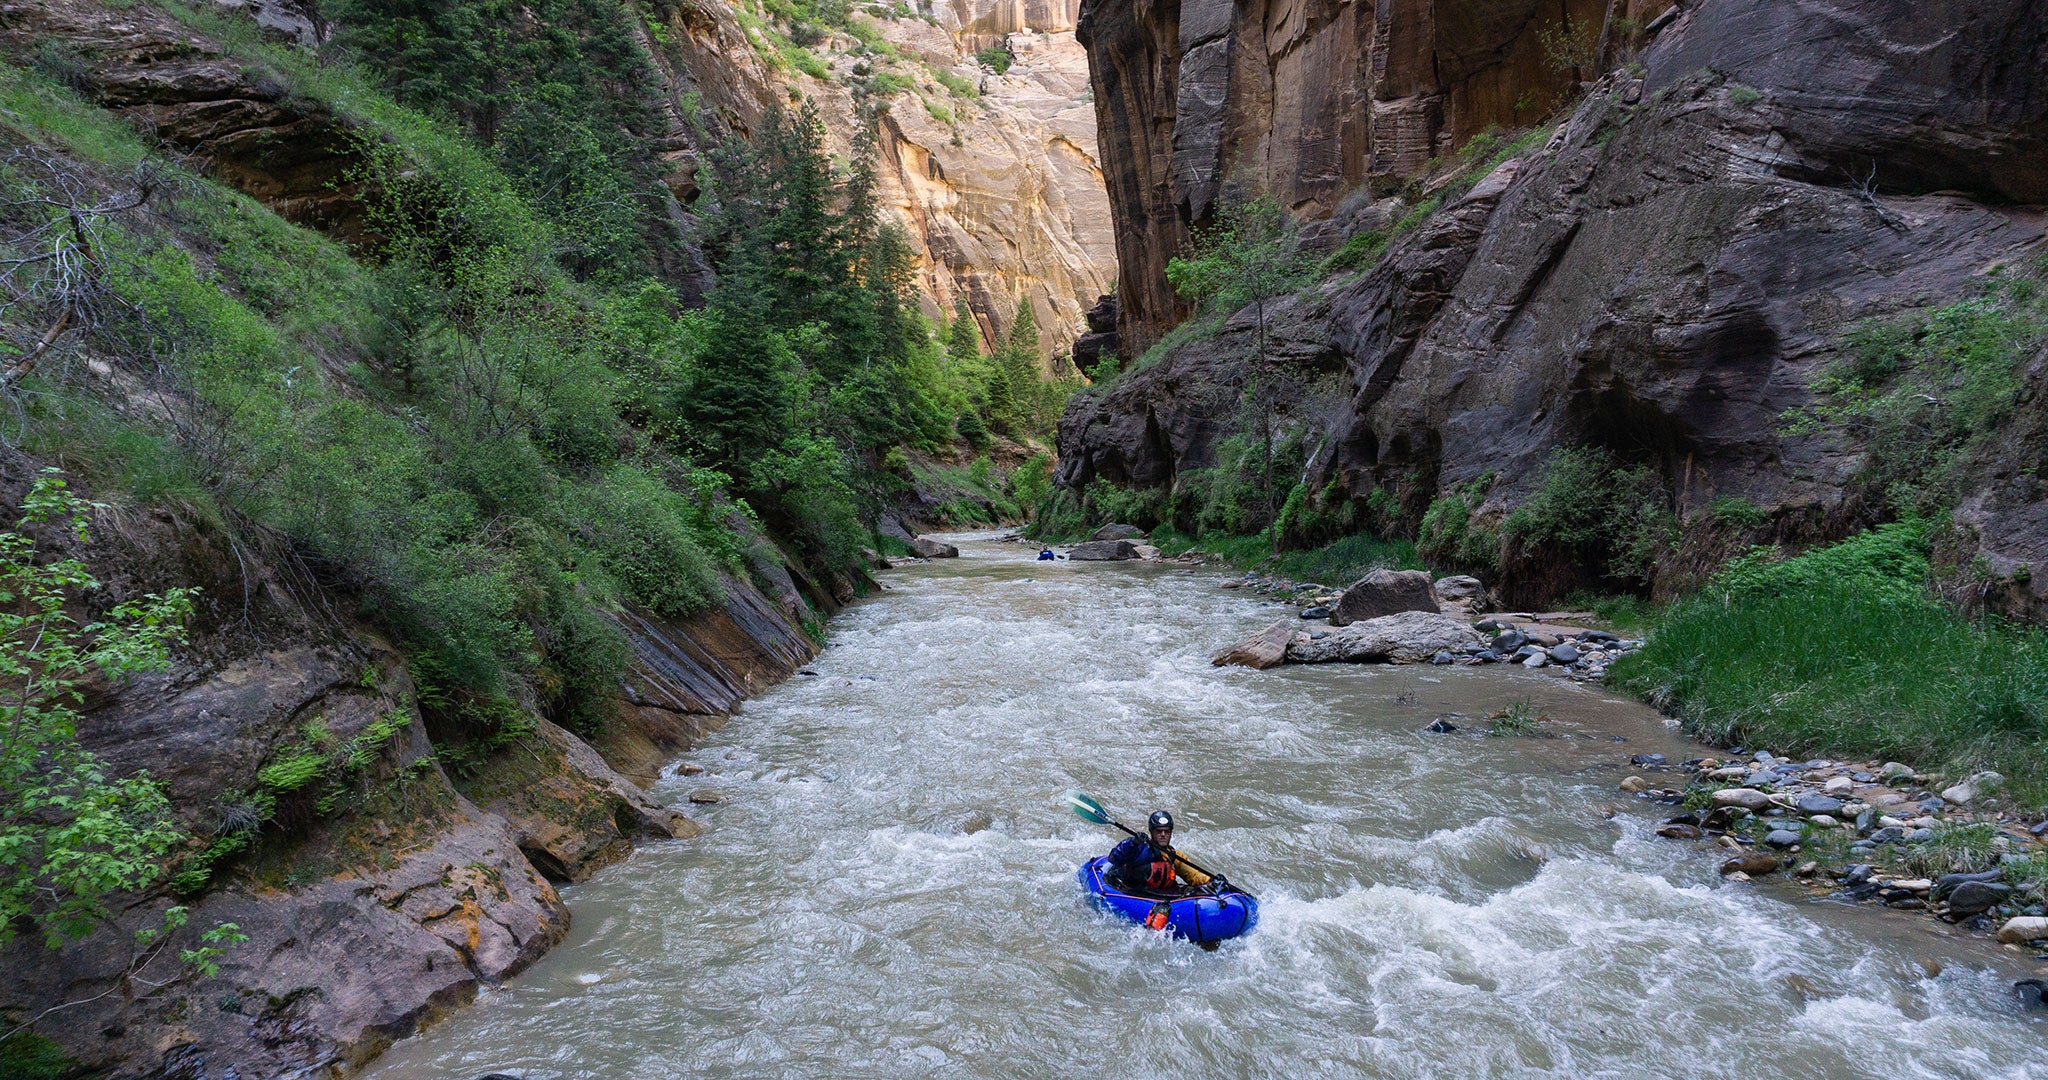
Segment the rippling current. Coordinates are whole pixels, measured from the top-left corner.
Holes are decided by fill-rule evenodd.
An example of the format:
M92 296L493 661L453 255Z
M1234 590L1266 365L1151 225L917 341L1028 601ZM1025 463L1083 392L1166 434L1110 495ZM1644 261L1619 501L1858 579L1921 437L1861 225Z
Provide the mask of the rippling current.
M1629 753L1698 754L1645 707L1535 672L1337 665L1258 671L1211 668L1208 653L1262 626L1282 610L1220 587L1222 574L1149 565L1034 563L1027 545L963 542L961 558L884 573L887 590L832 620L829 648L806 673L765 694L689 756L705 773L663 778L654 793L675 804L706 788L724 802L689 809L708 828L700 839L654 845L564 893L575 919L569 940L526 973L377 1061L372 1077L467 1079L496 1070L524 1077L1691 1077L2048 1078L2048 1023L2021 1013L2009 987L2024 961L1925 921L1808 900L1783 885L1722 883L1707 851L1654 837L1655 810L1615 791ZM1058 797L1068 787L1093 792L1128 821L1170 807L1185 851L1261 896L1260 927L1212 953L1145 932L1084 904L1072 870L1115 838L1067 814ZM1483 715L1521 699L1552 717L1547 737L1485 738ZM1436 736L1418 729L1446 712L1467 730Z

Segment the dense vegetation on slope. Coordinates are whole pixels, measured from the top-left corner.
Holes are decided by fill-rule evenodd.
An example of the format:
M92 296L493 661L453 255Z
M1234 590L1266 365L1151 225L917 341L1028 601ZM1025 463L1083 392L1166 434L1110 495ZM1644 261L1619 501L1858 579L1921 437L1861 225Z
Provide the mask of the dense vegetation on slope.
M317 591L356 600L355 616L390 633L405 649L418 704L453 741L438 750L459 771L531 730L527 709L588 735L602 727L628 658L622 608L679 618L718 605L729 581L752 577L771 591L791 573L819 603L860 572L879 512L944 458L1045 433L1065 388L1037 378L1035 328L1023 317L989 358L971 321L935 329L909 294L910 249L876 209L869 157L834 162L809 107L772 111L754 140L724 142L705 157L695 221L680 217L654 172L651 72L617 4L546 4L548 34L501 5L362 4L336 6L362 67L275 46L205 6L168 8L304 107L339 120L356 164L334 190L362 204L355 248L298 226L164 153L119 116L79 97L76 58L55 49L28 66L0 65L0 353L9 476L49 463L81 482L107 515L154 511L225 539L226 549L306 569ZM161 794L147 777L106 781L74 742L61 679L31 696L6 763L6 914L43 920L57 939L92 931L101 896L166 881L163 855L183 851L171 889L195 895L287 801L328 814L332 774L351 776L413 719L398 711L346 741L313 730L261 768L257 787L213 808L224 824L211 845L179 836ZM141 618L157 643L173 630L168 608L128 603L79 628L63 606L102 614L83 571L47 583L27 569L38 527L4 537L20 549L11 596L50 595L80 662L109 674L162 662L131 647L121 627ZM986 457L961 472L960 514L1008 501L1008 486ZM702 308L688 306L673 273L689 248L717 272ZM232 619L233 598L201 596L202 621Z

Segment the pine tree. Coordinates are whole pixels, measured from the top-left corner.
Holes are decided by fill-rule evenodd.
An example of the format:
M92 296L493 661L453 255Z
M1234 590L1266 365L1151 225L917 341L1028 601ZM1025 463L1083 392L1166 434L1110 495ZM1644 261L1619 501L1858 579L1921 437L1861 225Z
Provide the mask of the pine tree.
M947 356L957 370L965 372L977 370L981 362L981 333L963 294L956 298L954 317L948 329L947 340Z
M1014 434L1023 435L1034 425L1037 393L1040 381L1037 368L1039 336L1033 309L1028 299L1020 301L1016 315L997 353L991 380L993 400L997 383L1009 404L1000 416L1003 421Z

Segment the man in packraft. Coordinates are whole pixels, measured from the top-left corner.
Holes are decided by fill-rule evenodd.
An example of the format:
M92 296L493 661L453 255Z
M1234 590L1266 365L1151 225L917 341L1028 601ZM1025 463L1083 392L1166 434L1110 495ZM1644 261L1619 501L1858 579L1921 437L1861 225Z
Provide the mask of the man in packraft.
M1212 877L1194 868L1173 849L1171 842L1174 826L1172 816L1162 809L1151 814L1148 823L1149 841L1131 837L1119 843L1108 855L1108 877L1111 884L1126 891L1162 894L1177 892L1179 883L1197 887L1209 884Z

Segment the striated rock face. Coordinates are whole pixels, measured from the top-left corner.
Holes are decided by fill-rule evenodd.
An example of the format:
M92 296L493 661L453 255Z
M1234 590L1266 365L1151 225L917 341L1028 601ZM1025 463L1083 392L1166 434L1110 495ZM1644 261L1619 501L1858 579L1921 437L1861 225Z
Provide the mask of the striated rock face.
M347 176L361 161L344 122L302 99L288 98L283 83L264 72L248 70L213 43L150 5L110 5L82 0L44 0L0 7L0 53L15 58L37 57L59 67L86 97L129 118L139 127L205 163L218 178L253 195L286 219L352 239L360 236L362 211Z
M1546 147L1500 169L1401 239L1372 271L1277 305L1274 354L1302 389L1288 406L1293 420L1325 434L1304 480L1363 496L1378 486L1413 515L1448 487L1495 473L1485 513L1526 499L1552 446L1592 444L1657 466L1684 520L1704 513L1717 496L1741 496L1774 513L1782 528L1817 536L1847 525L1859 511L1850 486L1862 449L1839 434L1788 432L1782 416L1813 401L1810 385L1854 323L1964 298L1985 271L2041 253L2048 168L2048 23L2040 0L1979 0L1935 15L1902 0L1875 5L1709 0L1670 18L1645 55L1646 79L1617 75L1599 83ZM1169 483L1181 470L1209 465L1242 383L1250 320L1237 318L1216 335L1071 406L1061 425L1059 483L1078 487L1097 475L1142 486ZM1967 501L1963 513L1991 566L2041 565L2047 493L2016 464ZM2044 439L2038 392L2014 428L2015 463ZM1584 582L1524 579L1505 582L1507 603L1536 599ZM2024 375L2040 387L2042 360ZM2007 610L2039 602L2007 597Z
M1093 59L1099 133L1105 144L1129 148L1105 162L1117 228L1122 330L1134 356L1187 314L1163 278L1165 263L1210 215L1225 180L1241 180L1273 195L1305 221L1328 217L1348 194L1372 182L1383 191L1424 172L1431 158L1447 153L1487 128L1531 124L1551 109L1579 75L1548 56L1544 37L1570 26L1591 45L1609 6L1599 0L1377 0L1088 0L1081 13L1081 39ZM1648 21L1669 6L1665 0L1614 5L1617 13Z

